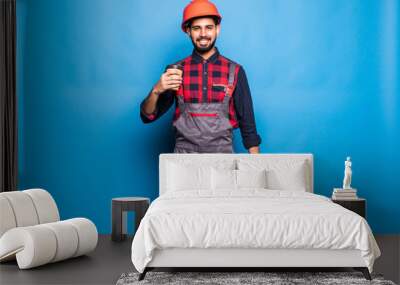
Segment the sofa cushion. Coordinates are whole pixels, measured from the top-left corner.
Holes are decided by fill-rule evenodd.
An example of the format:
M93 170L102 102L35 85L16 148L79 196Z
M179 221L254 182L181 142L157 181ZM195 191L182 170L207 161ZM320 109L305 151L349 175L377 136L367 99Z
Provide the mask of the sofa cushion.
M21 191L26 194L30 197L34 204L38 218L39 224L55 222L60 220L59 212L56 204L53 198L50 193L43 189L30 189Z
M3 198L7 199L13 211L13 217L15 221L17 227L26 226L30 226L39 224L39 220L35 206L32 200L29 195L28 195L22 191L12 191L8 192L4 192L0 194Z
M0 237L6 232L11 229L16 227L17 226L13 210L10 203L6 197L0 194Z

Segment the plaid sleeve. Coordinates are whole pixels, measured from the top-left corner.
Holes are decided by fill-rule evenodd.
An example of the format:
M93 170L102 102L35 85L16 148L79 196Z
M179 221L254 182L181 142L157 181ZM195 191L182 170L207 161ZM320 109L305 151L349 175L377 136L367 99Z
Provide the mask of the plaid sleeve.
M148 114L144 112L144 104L147 98L142 101L140 105L140 116L143 123L149 123L153 122L163 115L166 111L167 112L174 102L174 91L168 90L158 95L159 96L155 110L152 114ZM150 89L149 96L151 92L151 90Z
M257 132L252 100L251 94L247 79L246 74L243 68L244 67L240 67L238 74L237 84L235 90L233 94L234 105L237 118L244 146L248 149L254 146L257 146L261 144L261 138Z

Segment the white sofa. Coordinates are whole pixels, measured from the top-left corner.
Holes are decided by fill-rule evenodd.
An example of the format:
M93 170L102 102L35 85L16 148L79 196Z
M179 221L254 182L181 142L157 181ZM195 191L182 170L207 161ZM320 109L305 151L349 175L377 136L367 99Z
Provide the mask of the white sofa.
M50 194L46 191L42 189L31 189L23 191L16 191L0 193L0 262L16 259L20 269L26 269L83 255L95 249L98 239L98 233L96 227L90 220L83 218L77 218L61 221L56 203Z

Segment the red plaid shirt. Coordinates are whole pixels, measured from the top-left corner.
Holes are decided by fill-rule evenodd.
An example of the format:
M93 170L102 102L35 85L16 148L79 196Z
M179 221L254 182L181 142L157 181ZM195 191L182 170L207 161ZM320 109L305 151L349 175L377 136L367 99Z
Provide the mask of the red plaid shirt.
M180 112L176 96L183 96L185 102L198 103L211 102L222 102L225 96L224 85L228 86L229 67L230 63L236 63L234 86L230 93L231 97L229 103L229 120L233 128L240 127L244 145L247 149L253 146L258 146L261 142L261 138L257 133L255 123L251 97L246 77L244 71L240 65L221 55L217 48L216 51L211 57L206 60L201 57L197 52L193 51L192 55L178 62L183 65L183 83L177 92L168 90L159 95L156 109L153 114L148 115L143 112L143 107L144 99L141 105L141 115L142 121L146 123L154 121L169 109L171 105L175 102L175 110L173 120L174 121L180 116ZM238 83L238 77L240 82L240 90L236 90Z
M218 51L207 60L204 59L196 53L179 62L183 65L183 83L177 92L177 96L183 96L185 102L194 103L214 103L223 101L225 94L225 90L224 86L228 86L229 70L229 65L234 62L220 55ZM238 74L240 66L236 64L233 88L229 95L231 96L229 103L229 119L233 128L238 128L238 122L236 116L232 94L236 86ZM174 116L174 122L180 115L180 111L177 103Z

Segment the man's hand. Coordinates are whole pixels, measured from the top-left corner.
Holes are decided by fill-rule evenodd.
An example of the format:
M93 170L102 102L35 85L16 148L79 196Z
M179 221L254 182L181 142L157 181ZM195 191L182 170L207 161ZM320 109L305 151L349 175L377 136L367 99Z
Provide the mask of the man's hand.
M260 153L259 146L253 146L255 147L250 147L248 150L249 153L252 154L258 154Z
M153 87L154 92L159 94L167 90L172 90L177 91L182 83L182 76L183 72L179 69L174 69L170 68L172 69L167 69L161 76L159 80L155 86Z
M150 94L146 99L143 108L144 113L148 115L153 114L156 108L158 97L160 94L167 90L173 90L177 91L182 83L182 76L183 72L179 69L173 69L171 68L166 70L161 76L159 80L153 88Z

